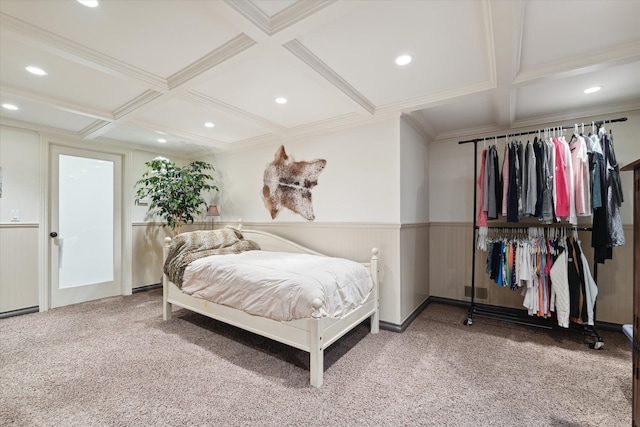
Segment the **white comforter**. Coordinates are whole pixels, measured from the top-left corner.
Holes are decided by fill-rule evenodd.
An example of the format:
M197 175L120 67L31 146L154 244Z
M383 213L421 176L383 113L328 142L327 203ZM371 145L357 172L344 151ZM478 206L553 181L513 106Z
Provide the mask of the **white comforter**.
M372 283L368 269L361 264L347 259L300 254L254 250L237 254L215 255L196 260L187 267L184 273L182 291L193 296L242 310L250 314L278 320L290 320L310 317L313 310L310 303L316 298L323 300L322 315L339 318L363 303L372 288Z

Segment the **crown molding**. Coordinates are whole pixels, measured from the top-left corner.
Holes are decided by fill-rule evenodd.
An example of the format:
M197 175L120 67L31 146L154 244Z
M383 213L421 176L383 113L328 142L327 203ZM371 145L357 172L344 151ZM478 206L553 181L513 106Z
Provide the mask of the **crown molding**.
M345 80L297 40L293 40L283 45L283 47L296 56L346 95L355 102L367 112L372 115L377 111L375 105L359 92Z
M608 115L624 113L635 111L640 109L640 101L635 103L621 104L609 107L579 110L574 112L560 115L542 116L529 119L517 120L511 126L515 128L536 127L546 127L550 124L560 124L567 125L566 121L580 120L578 119L591 121L596 120L612 119L616 117L602 117Z
M98 120L83 129L79 132L80 136L84 139L93 139L99 136L105 132L109 129L113 122L111 121Z
M118 120L125 116L130 114L150 102L162 96L162 94L158 92L151 90L147 90L142 94L116 109L113 114L115 120Z
M271 19L259 8L249 1L242 1L224 0L225 3L257 27L266 34L271 34Z
M225 61L232 57L237 55L255 45L257 42L247 35L243 33L235 37L198 60L172 75L168 79L168 88L172 90L192 80L196 77Z
M513 81L513 87L517 87L545 81L564 78L597 71L619 65L631 63L640 60L640 42L635 42L616 48L610 48L591 53L585 55L581 55L548 65L544 65L523 70L520 71Z
M501 131L501 128L496 125L488 125L471 128L439 133L435 141L433 142L438 143L448 142L454 140L464 139L472 137L477 137L477 135L490 134L496 133Z
M103 111L88 107L37 94L8 86L3 86L0 90L0 94L2 97L22 99L23 100L43 104L56 109L87 117L101 120L110 121L114 119L112 112Z
M301 21L317 12L335 2L335 0L299 0L274 15L270 17L251 1L241 1L225 0L225 3L235 10L266 34L271 36Z
M613 119L617 117L603 117L618 114L626 114L635 111L640 111L640 103L632 103L606 108L601 108L581 111L563 115L541 116L534 118L524 120L514 121L508 129L502 128L496 125L483 126L456 131L440 133L434 142L439 143L446 143L455 140L475 138L490 138L497 134L518 133L556 125L567 125L567 122L577 120L588 122L595 120Z
M380 115L387 114L394 111L399 111L408 112L437 106L437 105L451 102L455 98L461 97L494 90L496 87L495 83L489 80L484 81L463 86L454 89L442 91L394 103L387 104L376 108L375 113Z
M62 129L40 124L2 117L0 115L0 126L4 126L22 130L36 132L42 134L47 134L63 136L70 139L79 140L80 138L78 132Z
M437 133L433 127L427 124L426 120L422 120L422 121L415 117L413 113L404 113L400 116L403 118L428 142L430 142L436 139Z
M273 16L270 21L270 30L269 34L272 35L299 22L321 10L335 2L337 0L299 0Z

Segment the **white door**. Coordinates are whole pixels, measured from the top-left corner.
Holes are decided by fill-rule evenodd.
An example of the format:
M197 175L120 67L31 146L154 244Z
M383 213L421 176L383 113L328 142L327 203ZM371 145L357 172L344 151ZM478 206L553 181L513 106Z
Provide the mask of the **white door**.
M49 244L50 254L50 308L122 294L121 265L121 156L58 146L51 146L51 175Z

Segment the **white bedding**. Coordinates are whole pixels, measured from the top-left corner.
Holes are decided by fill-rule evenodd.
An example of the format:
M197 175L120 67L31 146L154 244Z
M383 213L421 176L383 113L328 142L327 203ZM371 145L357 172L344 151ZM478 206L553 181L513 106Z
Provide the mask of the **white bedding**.
M315 298L319 298L324 302L321 311L324 316L339 318L363 303L372 288L372 282L367 268L357 262L345 259L302 254L254 250L237 254L215 255L199 259L189 264L184 273L182 291L193 296L245 311L250 314L278 320L291 320L310 317L313 310L311 304Z

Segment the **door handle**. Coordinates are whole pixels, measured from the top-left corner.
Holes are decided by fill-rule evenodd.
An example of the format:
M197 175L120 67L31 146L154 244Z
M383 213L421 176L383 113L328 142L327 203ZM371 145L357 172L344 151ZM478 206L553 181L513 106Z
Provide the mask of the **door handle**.
M54 231L50 233L49 232L49 236L52 238L54 238L58 236L58 233Z

